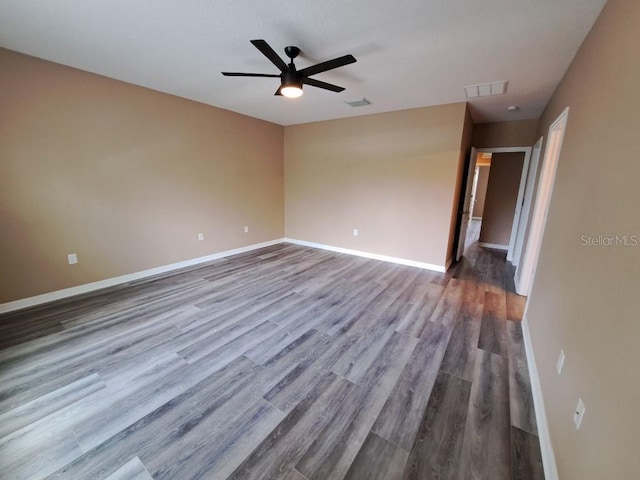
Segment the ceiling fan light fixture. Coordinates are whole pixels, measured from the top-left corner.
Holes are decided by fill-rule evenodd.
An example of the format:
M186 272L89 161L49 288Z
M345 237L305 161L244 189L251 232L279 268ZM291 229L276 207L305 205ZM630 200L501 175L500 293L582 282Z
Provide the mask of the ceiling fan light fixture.
M296 72L290 72L284 72L281 77L281 86L280 93L284 96L288 98L296 98L300 97L303 93L302 88L302 82Z
M280 91L282 95L288 98L297 98L303 95L303 91L301 85L289 84L282 87Z

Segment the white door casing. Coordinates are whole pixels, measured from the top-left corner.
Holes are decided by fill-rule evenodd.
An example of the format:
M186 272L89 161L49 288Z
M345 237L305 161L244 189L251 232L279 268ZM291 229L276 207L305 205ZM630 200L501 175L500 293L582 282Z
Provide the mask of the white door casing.
M522 249L531 211L531 207L537 176L539 161L542 147L543 137L541 137L533 147L525 189L524 198L522 204L522 209L518 226L513 256L511 262L515 267L520 263L522 255Z
M471 196L473 188L473 182L477 153L476 149L472 147L471 151L465 186L465 194L462 206L462 210L460 230L458 240L457 253L456 251L455 260L459 261L463 254L465 246L466 233L471 213L470 209L471 203Z
M531 223L530 232L522 259L516 270L515 280L516 292L520 295L529 296L534 279L548 214L564 135L569 111L567 106L560 116L549 128L542 166Z

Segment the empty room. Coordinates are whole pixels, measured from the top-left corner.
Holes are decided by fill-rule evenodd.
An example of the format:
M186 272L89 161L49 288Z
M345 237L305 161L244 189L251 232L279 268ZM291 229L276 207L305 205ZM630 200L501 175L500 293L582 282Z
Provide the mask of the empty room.
M0 479L204 479L335 480L345 479L568 480L631 479L639 476L640 394L640 294L640 143L640 3L635 0L496 0L466 3L437 0L324 2L116 1L107 2L4 0L0 2Z

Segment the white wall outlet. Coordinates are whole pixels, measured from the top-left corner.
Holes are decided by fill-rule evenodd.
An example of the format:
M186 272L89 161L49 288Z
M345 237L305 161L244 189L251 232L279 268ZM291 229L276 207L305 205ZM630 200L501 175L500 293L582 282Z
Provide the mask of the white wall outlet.
M249 228L248 226L244 226L244 233L248 233L249 232Z
M357 229L353 229L353 236L357 237L359 234L359 230Z
M204 234L202 233L198 233L198 240L200 241L204 240Z
M581 398L579 398L578 403L575 410L573 419L577 430L579 430L586 411L586 408Z
M78 262L77 255L74 253L70 254L68 254L68 262L70 265L73 264L77 264Z
M558 375L561 375L562 370L565 360L565 354L563 350L561 350L557 361L556 367Z

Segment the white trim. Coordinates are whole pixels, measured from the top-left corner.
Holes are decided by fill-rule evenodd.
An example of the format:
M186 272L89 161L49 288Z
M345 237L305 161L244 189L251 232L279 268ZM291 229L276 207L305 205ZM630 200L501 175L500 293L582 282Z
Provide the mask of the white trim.
M54 301L86 293L168 272L212 261L217 259L250 251L281 243L285 240L281 238L274 240L260 243L221 252L180 262L162 266L146 270L94 282L60 290L1 304L0 305L0 313L5 313Z
M547 480L558 480L559 478L553 449L544 404L544 400L532 343L526 313L521 323L526 356L536 417L537 426L545 478Z
M471 217L471 220L482 220L483 217Z
M509 247L508 245L495 244L491 243L478 242L478 246L492 249L508 251Z
M532 149L531 147L527 147L525 151L523 166L521 172L521 177L517 197L513 222L511 232L507 257L507 261L512 261L516 240L523 203L524 196Z
M534 280L538 261L554 188L556 175L560 159L562 145L567 125L569 107L566 107L560 115L549 128L544 153L533 212L530 222L530 229L526 247L522 256L522 260L517 266L515 275L519 277L517 293L524 296L529 296Z
M527 228L529 224L529 220L531 212L531 207L533 199L533 193L535 189L539 162L541 154L544 137L541 136L533 147L531 155L531 160L527 177L521 215L517 231L517 236L511 263L517 267L519 264L522 256L524 239Z
M328 245L289 238L285 238L284 242L289 243L341 253L363 257L371 259L415 267L423 269L436 271L445 274L447 266L443 265L438 265L410 260L401 258L366 252Z
M459 220L457 216L455 220L460 222L460 229L457 241L457 250L455 253L455 258L458 262L462 257L464 252L466 237L466 233L468 226L470 216L472 212L472 208L471 201L473 186L475 178L475 168L478 152L473 146L471 149L467 174L465 182L462 186L463 191L465 192L462 204L459 208Z
M519 293L521 290L519 286L519 277L516 275L514 275L514 283L516 294L523 296ZM526 303L525 306L525 310L524 314L526 315Z

